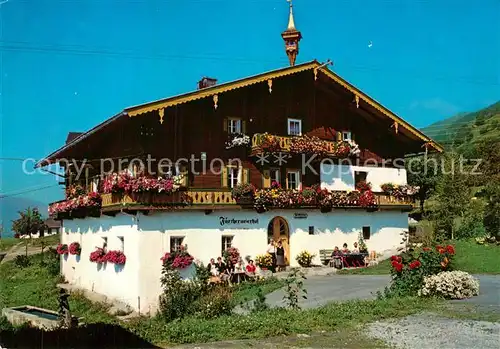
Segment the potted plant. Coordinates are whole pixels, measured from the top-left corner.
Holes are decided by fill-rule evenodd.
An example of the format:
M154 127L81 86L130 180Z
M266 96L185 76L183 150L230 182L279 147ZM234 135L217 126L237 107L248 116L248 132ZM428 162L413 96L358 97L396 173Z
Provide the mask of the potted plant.
M270 254L265 254L263 255L257 255L255 258L256 265L263 270L266 270L272 267L272 258Z
M311 267L313 258L315 257L315 254L312 254L305 250L301 252L296 256L296 260L301 267Z
M81 251L81 246L78 242L74 242L69 245L69 253L73 255L80 255Z
M242 184L238 184L235 188L232 189L232 197L235 199L238 204L243 205L248 205L253 203L254 196L255 192L255 188L252 184L246 183Z

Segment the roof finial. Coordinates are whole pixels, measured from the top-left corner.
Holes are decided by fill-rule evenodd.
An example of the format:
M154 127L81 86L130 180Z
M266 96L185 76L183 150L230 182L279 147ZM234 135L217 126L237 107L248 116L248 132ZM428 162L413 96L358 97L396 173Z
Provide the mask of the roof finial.
M288 1L290 5L289 14L289 21L287 30L296 30L294 21L293 12L293 7L292 0L287 0L287 3Z

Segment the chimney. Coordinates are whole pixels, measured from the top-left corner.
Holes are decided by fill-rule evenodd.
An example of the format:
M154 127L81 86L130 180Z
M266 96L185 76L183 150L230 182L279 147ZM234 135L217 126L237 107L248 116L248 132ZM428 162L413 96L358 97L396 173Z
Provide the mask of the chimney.
M208 77L203 77L198 83L198 90L199 90L213 86L215 86L217 82L217 79L212 78Z

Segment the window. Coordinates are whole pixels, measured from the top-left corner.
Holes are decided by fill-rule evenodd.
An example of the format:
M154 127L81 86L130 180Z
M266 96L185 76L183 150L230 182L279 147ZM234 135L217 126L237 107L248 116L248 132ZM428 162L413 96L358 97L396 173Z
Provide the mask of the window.
M118 237L119 241L119 251L124 252L124 237L120 236Z
M309 226L309 235L314 235L315 231L314 226Z
M228 133L232 134L237 133L242 133L241 127L242 121L241 123L241 119L237 118L229 118L228 121Z
M221 255L222 255L224 251L231 247L232 247L233 237L234 236L222 236L222 244Z
M296 170L292 171L288 171L287 174L287 189L300 189L301 182L300 181L300 171Z
M106 249L107 247L108 238L106 237L102 237L102 245L103 247L101 248Z
M229 167L227 172L228 182L228 187L230 188L234 188L241 182L240 177L240 169L237 167Z
M174 252L179 250L183 243L184 237L170 237L170 252Z
M281 183L281 177L280 170L278 169L270 169L270 177L271 185L274 182Z
M296 136L300 136L302 134L301 121L300 119L288 119L288 135Z
M371 230L370 226L363 226L362 229L363 239L366 240L370 239L370 230Z
M363 171L356 171L354 175L355 183L356 188L357 186L360 182L366 182L367 174L367 172Z
M342 134L342 138L344 141L349 140L353 139L351 137L351 132L347 131L343 131Z

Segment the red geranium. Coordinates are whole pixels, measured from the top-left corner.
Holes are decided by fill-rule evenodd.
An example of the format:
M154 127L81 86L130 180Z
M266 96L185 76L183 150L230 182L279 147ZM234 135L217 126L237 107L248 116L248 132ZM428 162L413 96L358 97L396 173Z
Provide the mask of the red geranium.
M437 244L436 249L440 254L444 254L446 251L447 250L443 247L439 245L438 246Z
M392 256L391 257L391 261L394 261L400 263L402 262L402 258L403 257L394 255Z
M409 264L409 268L411 269L415 269L421 266L421 262L418 260L416 260L414 261Z
M67 244L63 244L59 243L56 249L56 250L59 255L68 254L68 246Z
M431 248L427 247L424 247L423 250L424 252L428 252L431 251Z
M169 253L166 253L161 259L163 265L170 268L177 269L183 269L191 265L194 259L186 250L184 246L181 246L180 250Z
M104 249L102 248L97 247L96 250L91 253L89 257L90 262L101 263L102 263L106 262Z
M73 255L80 255L81 251L81 247L79 243L78 242L74 242L69 245L69 253Z
M126 263L126 257L122 251L112 250L113 251L108 251L103 258L105 261L119 265L122 265Z

